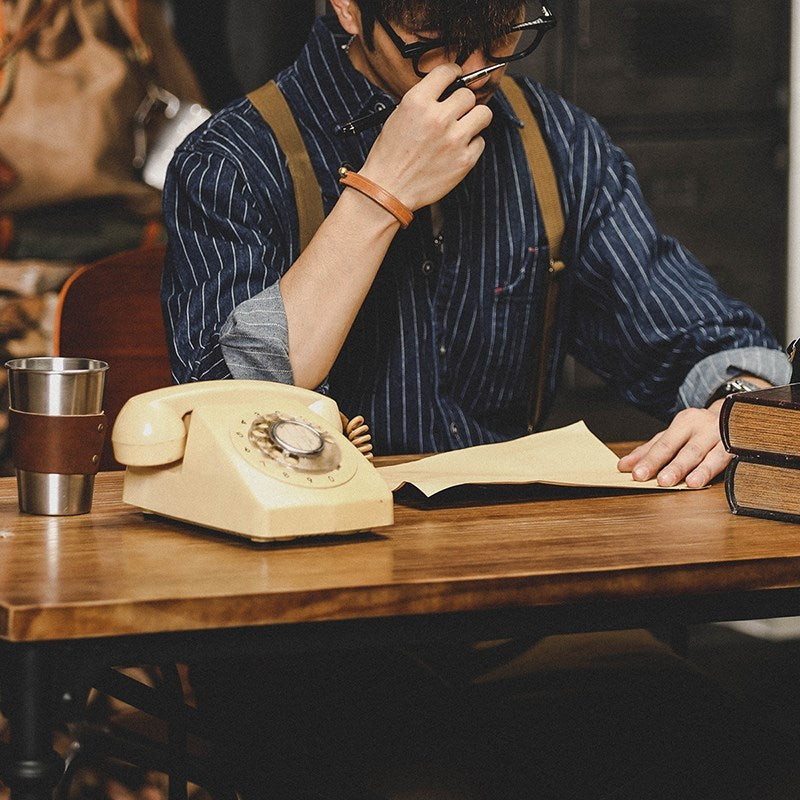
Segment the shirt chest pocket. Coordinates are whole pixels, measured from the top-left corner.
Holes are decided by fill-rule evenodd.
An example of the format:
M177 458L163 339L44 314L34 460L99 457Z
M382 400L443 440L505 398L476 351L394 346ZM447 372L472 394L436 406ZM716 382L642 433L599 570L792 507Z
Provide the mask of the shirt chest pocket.
M504 313L510 307L521 305L530 305L542 286L550 265L549 248L547 244L537 246L529 246L519 259L508 265L505 270L499 270L493 286L489 289L496 313Z

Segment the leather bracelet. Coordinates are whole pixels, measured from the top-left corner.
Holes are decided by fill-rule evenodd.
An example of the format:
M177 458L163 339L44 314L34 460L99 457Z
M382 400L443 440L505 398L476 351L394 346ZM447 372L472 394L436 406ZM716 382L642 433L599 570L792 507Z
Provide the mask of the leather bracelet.
M414 216L413 212L390 193L367 178L343 165L339 170L339 182L358 191L371 199L395 217L404 230L408 227Z

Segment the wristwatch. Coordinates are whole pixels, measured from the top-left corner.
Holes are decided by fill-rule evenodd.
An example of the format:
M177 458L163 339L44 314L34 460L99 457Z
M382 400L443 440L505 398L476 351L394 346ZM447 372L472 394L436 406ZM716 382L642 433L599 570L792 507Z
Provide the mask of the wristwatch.
M742 377L735 377L720 385L708 400L706 406L707 408L714 402L729 395L740 392L747 392L762 389L763 387Z

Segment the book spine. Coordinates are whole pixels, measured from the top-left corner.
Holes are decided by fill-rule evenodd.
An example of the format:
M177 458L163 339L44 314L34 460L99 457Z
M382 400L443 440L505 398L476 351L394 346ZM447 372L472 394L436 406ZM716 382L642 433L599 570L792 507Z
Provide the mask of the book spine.
M760 407L780 410L782 418L786 413L786 425L797 425L797 416L800 411L800 383L749 392L738 392L725 397L719 416L719 431L721 440L726 451L751 459L758 458L779 465L800 464L800 450L792 454L780 454L765 452L753 447L747 449L733 446L731 442L731 418L735 404Z
M729 424L729 420L733 402L733 395L729 395L724 401L720 411L719 420L720 438L727 452L732 452L730 447Z
M742 506L731 507L732 513L736 515L748 516L785 522L800 523L800 515Z
M754 507L741 505L736 497L735 478L737 467L741 459L735 456L726 469L724 476L724 483L726 496L731 512L735 515L741 515L787 522L800 523L800 514L781 512Z
M735 473L739 461L738 457L734 457L730 462L727 467L724 474L724 484L726 496L731 512L734 514L739 514L739 508L735 493Z
M744 448L731 447L727 443L725 446L727 451L740 459L756 463L761 463L779 467L785 467L789 468L800 469L800 456L777 453Z

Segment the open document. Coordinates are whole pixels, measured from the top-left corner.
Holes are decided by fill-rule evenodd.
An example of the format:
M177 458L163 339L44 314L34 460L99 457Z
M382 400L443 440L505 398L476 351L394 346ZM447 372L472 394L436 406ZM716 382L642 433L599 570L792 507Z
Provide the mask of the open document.
M631 475L617 471L618 457L588 430L583 421L565 427L534 434L507 442L477 446L431 456L412 462L378 468L392 492L407 483L412 484L429 497L445 489L466 484L519 484L540 483L567 486L602 487L637 490L663 490L654 479L646 482L635 482ZM687 489L682 482L675 489Z

